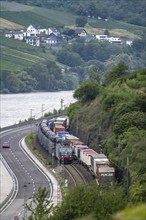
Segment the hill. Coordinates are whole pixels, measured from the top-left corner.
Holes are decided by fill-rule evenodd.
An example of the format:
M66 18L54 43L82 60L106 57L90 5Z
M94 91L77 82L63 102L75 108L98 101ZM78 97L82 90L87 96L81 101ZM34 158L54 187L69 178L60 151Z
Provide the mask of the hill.
M115 165L117 181L125 186L129 196L132 201L144 201L145 189L145 169L146 171L145 162L145 146L146 124L146 69L128 73L126 65L120 64L117 66L112 68L105 76L104 85L99 87L98 85L97 96L93 91L91 82L91 89L89 84L83 84L80 88L75 91L74 96L78 101L77 103L70 105L69 112L71 123L70 129L74 134L79 136L85 143L98 152L102 151L110 158L111 162Z
M1 26L2 30L6 30L10 28L15 29L20 29L28 27L31 24L37 24L42 27L56 27L64 37L65 41L56 47L44 48L38 48L28 45L22 41L22 42L12 39L4 38L1 34L1 71L3 72L8 71L12 78L12 79L19 75L20 85L17 89L14 89L16 83L12 84L12 88L9 88L10 82L7 84L5 78L1 78L2 82L2 92L15 92L32 91L32 89L50 91L66 89L75 89L85 80L89 78L90 73L95 65L101 74L103 74L114 65L121 61L128 63L130 70L140 69L145 67L144 37L144 27L127 23L126 22L112 19L104 20L103 19L99 20L95 17L87 16L87 23L84 28L88 34L103 34L107 30L110 36L121 37L125 39L128 37L133 39L134 42L132 47L119 45L114 45L96 41L84 42L84 40L78 38L73 35L71 36L68 30L76 29L76 19L80 16L74 11L70 12L65 5L61 8L56 6L55 7L57 1L54 1L54 6L50 6L50 9L36 6L36 4L31 5L32 1L29 1L29 6L27 1L19 1L27 4L22 4L14 2L5 1L1 1ZM22 79L22 71L26 72L28 76L36 82L32 87L27 90L25 85L25 89L22 90L21 84L24 79ZM48 82L50 79L57 86L51 86ZM53 65L53 72L51 67L48 66L47 61L49 65ZM40 64L41 68L35 67ZM56 69L57 73L53 75L53 74ZM41 2L43 1L37 1L37 4ZM7 80L11 78L8 76ZM36 73L34 74L34 69Z
M1 30L5 29L14 30L12 29L16 30L19 29L17 30L24 29L24 26L18 24L7 20L2 18L0 18L0 25L1 23L0 28Z
M42 28L46 27L46 28L51 26L52 27L61 27L65 25L71 24L75 24L75 20L76 16L73 15L64 11L60 11L43 8L37 7L28 6L14 2L6 2L2 1L1 4L1 17L12 22L22 25L26 27L30 25L31 24L39 24ZM57 13L57 17L56 15Z
M17 23L26 27L30 24L39 24L42 28L45 27L53 26L58 27L66 27L64 26L71 27L75 27L75 25L76 19L79 15L68 12L65 11L65 8L62 8L62 10L56 9L51 9L40 7L33 6L29 6L22 4L14 2L5 1L1 1L1 17L7 20L12 22ZM95 18L88 18L88 24L86 28L89 32L90 34L93 27L94 29L93 34L97 33L95 34L102 33L102 35L106 28L107 29L111 30L113 35L119 36L130 36L136 38L141 34L144 29L144 27L136 25L132 25L125 22L111 19L106 22L103 20L98 20ZM127 33L122 34L125 29ZM8 29L7 25L5 28Z
M47 59L48 57L51 61L52 60L54 59L51 53L48 50L45 54L41 48L36 48L24 43L24 42L19 41L12 39L8 39L2 36L1 37L1 60L0 58L1 66L1 70L12 70L14 71L23 70L24 68L25 67L33 65L36 63L41 62Z
M52 0L54 1L46 0L39 0L35 1L31 0L17 0L15 1L26 5L38 6L44 8L53 9L61 11L65 11L69 12L78 16L85 16L98 19L99 18L105 19L110 18L115 20L124 21L124 22L142 26L145 26L145 11L146 9L145 0L138 1L134 0L133 1L121 0L105 0L103 5L103 1L101 0L87 1L89 0L78 0L78 5L76 0L67 0L69 1L63 0Z

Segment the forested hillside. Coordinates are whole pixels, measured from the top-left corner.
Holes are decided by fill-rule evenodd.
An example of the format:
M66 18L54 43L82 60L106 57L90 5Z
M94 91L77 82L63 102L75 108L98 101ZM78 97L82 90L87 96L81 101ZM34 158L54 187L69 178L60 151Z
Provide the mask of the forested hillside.
M146 144L146 69L140 70L133 72L129 72L126 64L120 63L105 74L104 85L99 85L95 77L85 82L75 91L74 96L79 101L76 103L71 105L69 112L71 122L71 126L70 128L73 133L78 136L91 147L100 153L101 150L108 156L115 166L116 170L116 177L119 183L125 186L126 191L128 192L129 198L133 201L138 201L145 200L146 190L145 192L146 186L145 178L146 172L145 150Z

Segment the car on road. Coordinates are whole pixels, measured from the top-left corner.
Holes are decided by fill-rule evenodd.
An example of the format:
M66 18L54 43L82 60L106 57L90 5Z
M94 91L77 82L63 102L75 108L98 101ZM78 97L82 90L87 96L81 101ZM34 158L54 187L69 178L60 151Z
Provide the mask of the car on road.
M9 142L5 142L2 144L2 148L10 148L10 143Z

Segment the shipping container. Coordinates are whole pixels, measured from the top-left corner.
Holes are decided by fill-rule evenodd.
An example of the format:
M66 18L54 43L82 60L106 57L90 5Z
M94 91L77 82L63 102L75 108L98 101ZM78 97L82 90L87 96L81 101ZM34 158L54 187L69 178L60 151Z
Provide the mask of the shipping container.
M109 160L108 159L104 154L100 154L96 153L97 154L91 155L91 169L90 167L91 171L95 174L93 175L96 175L96 164L107 164L108 165L109 164Z
M53 132L56 134L61 131L65 131L65 127L61 125L56 124L58 125L54 125Z
M64 144L72 146L74 141L79 141L79 138L75 136L70 134L66 134L65 136L64 134L63 141Z
M67 131L59 131L59 133L58 131L56 135L57 141L57 142L62 141L62 139L64 136L65 135L70 133Z
M96 154L96 152L94 150L90 149L82 149L80 152L80 160L85 164L88 166L91 166L91 155Z
M115 171L114 167L110 167L107 165L97 165L96 178L97 176L98 181L102 184L108 185L112 185L114 180L115 175Z
M74 146L74 153L76 158L80 159L80 153L81 149L88 149L90 148L86 145L78 145Z

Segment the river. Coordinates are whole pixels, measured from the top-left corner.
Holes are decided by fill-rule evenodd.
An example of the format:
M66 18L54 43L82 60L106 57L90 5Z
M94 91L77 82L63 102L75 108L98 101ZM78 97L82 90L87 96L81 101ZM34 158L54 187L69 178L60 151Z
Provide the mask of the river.
M0 97L0 124L1 128L11 125L17 124L21 121L27 120L29 117L39 118L45 113L49 112L53 112L54 109L59 110L63 105L63 109L64 108L72 103L76 101L73 97L73 91L61 91L59 92L44 92L32 93L12 94L1 94ZM61 103L61 98L63 101L62 105Z

